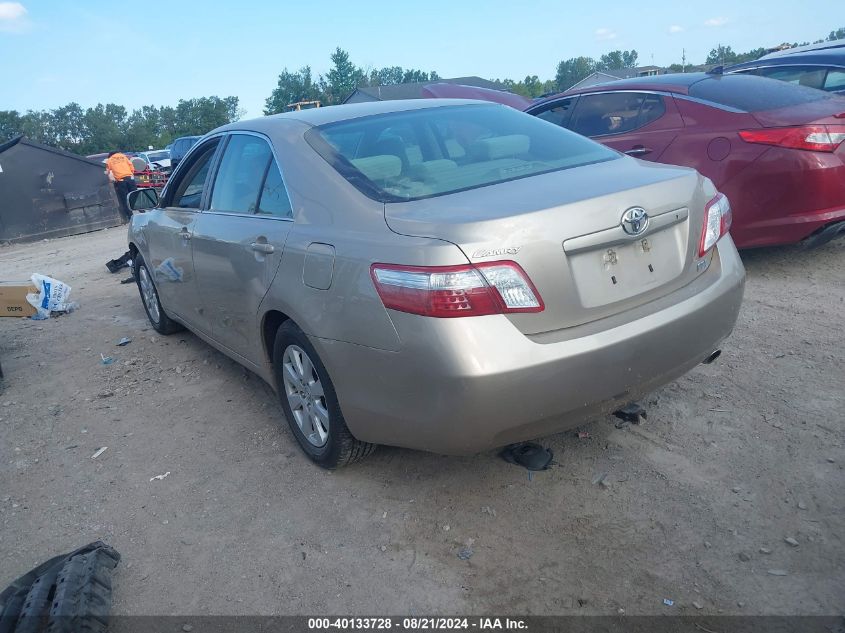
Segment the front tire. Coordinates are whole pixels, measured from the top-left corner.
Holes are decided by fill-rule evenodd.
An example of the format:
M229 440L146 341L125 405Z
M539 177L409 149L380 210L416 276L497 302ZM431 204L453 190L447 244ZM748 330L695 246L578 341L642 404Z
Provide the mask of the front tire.
M332 382L314 347L303 332L290 320L280 326L274 341L273 360L277 387L284 414L293 433L302 449L311 460L326 469L335 469L358 461L371 454L377 445L358 441L350 432L343 417Z
M181 325L169 318L161 305L157 291L153 282L153 276L140 254L136 254L133 262L134 266L134 274L145 311L152 326L159 334L168 335L184 329Z

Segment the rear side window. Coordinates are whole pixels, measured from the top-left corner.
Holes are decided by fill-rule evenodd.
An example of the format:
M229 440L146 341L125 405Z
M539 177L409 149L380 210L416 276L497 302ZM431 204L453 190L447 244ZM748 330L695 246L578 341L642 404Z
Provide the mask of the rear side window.
M689 89L689 96L747 112L765 111L818 101L831 97L822 91L781 81L776 81L751 75L727 74L728 75L708 77L691 85Z
M268 144L264 139L251 135L235 134L230 137L222 157L212 193L210 210L251 214L256 212L263 181L272 153Z
M801 66L788 66L786 67L765 67L758 69L757 74L762 76L812 88L821 89L824 83L826 72L825 68Z
M827 74L823 88L825 91L845 91L845 69L830 69Z
M282 178L280 170L275 160L271 159L263 185L257 213L278 217L291 218L293 214L290 200Z
M311 146L345 178L367 196L382 202L398 202L448 194L516 179L618 158L616 153L596 143L534 117L502 105L466 105L433 107L365 117L329 124L309 130L305 137Z
M569 128L586 136L603 136L625 133L645 126L663 116L666 110L662 97L654 94L631 92L615 92L611 93L582 95L576 108Z

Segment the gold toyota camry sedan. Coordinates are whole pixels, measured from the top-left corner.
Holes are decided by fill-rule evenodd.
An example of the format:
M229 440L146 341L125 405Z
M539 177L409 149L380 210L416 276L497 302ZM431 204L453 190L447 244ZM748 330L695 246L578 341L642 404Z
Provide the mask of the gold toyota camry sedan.
M471 453L564 430L622 407L716 356L734 326L743 294L744 270L730 235L730 202L694 169L641 162L557 126L507 107L465 100L416 100L325 107L230 124L206 135L187 153L159 197L151 190L132 192L129 243L142 302L153 327L164 335L186 327L275 386L291 431L310 459L332 469L364 457L379 443L451 454Z

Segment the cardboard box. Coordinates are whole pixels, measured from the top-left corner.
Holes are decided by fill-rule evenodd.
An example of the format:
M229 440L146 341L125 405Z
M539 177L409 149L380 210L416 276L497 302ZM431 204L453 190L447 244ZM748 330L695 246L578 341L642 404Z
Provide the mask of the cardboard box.
M36 309L27 301L26 296L29 293L37 293L38 289L29 281L23 281L19 282L0 282L0 317L29 317L36 314Z

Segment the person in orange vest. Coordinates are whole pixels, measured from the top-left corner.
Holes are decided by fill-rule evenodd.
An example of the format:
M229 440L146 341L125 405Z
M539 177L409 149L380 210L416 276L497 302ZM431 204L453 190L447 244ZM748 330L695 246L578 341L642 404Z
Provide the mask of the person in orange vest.
M131 219L132 213L127 204L127 195L132 191L137 189L134 179L134 170L131 162L125 154L117 151L110 152L106 161L106 172L109 178L113 182L117 195L121 212L124 216L127 222Z

